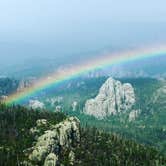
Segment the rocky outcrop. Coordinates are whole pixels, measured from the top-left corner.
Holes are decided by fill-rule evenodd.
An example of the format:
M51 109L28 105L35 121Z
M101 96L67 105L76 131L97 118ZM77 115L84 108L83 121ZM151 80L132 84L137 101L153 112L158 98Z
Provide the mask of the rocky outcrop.
M47 103L45 104L48 104L54 107L55 106L56 106L62 103L63 99L64 98L60 96L56 96L58 97L47 98L45 102Z
M40 119L36 121L37 127L42 127L47 125L48 123L46 119Z
M127 83L122 84L121 82L110 77L106 81L102 86L99 91L98 95L93 99L91 99L87 100L85 104L84 113L90 115L94 116L97 118L101 119L111 115L114 115L120 112L130 110L135 103L135 98L134 89L131 84Z
M61 105L57 105L55 108L55 112L61 112L62 110L62 106Z
M43 135L39 136L34 147L31 148L33 149L32 151L29 155L29 160L33 163L39 164L44 163L44 165L56 165L56 164L58 161L58 156L62 149L70 149L74 143L79 143L80 139L80 121L75 117L71 117L69 118L68 118L64 121L56 125L53 125L49 127L49 130L46 130ZM39 126L47 124L48 123L44 120L38 120L37 124L39 124ZM71 160L73 159L73 154L74 153L70 154Z
M43 130L44 131L49 128L50 125L49 124L47 120L45 119L40 119L36 121L36 126L30 129L30 133L36 141L41 134Z
M45 105L43 105L45 104L37 100L30 100L29 103L29 107L33 108L34 109L39 109L37 108L41 109L44 108Z
M31 86L36 82L36 78L34 77L30 77L25 80L24 79L20 81L18 87L17 88L17 92L21 92L22 91L26 88L30 87Z
M50 153L46 158L44 164L44 166L56 166L58 163L58 159L57 155L53 154L55 153Z
M72 111L76 111L78 104L78 102L77 101L73 101L72 106L71 104L72 108Z
M0 97L0 101L5 101L9 98L8 97L7 95L3 95L1 96Z
M136 119L139 115L140 114L140 110L132 110L129 114L129 122L133 121L137 120Z
M75 157L75 153L72 151L70 151L69 155L69 159L70 165L74 165Z
M161 86L160 88L156 90L152 96L151 102L154 104L158 104L159 106L163 106L163 108L166 108L166 81L164 80L160 82Z

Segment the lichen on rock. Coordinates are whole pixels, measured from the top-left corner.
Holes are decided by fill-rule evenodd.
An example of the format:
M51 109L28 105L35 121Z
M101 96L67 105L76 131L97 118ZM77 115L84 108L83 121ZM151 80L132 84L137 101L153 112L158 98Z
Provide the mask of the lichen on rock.
M45 163L45 164L49 163L53 163L53 162L55 159L55 154L56 156L56 161L58 160L58 156L62 148L63 149L70 149L73 144L74 143L78 143L80 140L80 121L75 117L70 117L60 123L59 124L50 126L50 130L46 130L42 135L38 137L36 143L34 147L31 148L33 149L32 151L29 155L29 159L30 161L38 164L39 163ZM42 120L39 121L38 119L38 123L41 122L45 124L47 122Z

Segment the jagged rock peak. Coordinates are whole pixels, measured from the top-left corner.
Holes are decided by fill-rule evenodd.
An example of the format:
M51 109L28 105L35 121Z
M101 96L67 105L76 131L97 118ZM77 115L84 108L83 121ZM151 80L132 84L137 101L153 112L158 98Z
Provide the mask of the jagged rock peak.
M29 155L29 160L34 163L39 164L44 161L44 165L47 165L48 163L52 165L58 165L56 164L58 161L58 156L61 150L64 149L69 149L72 147L73 143L77 144L80 140L80 121L75 117L70 117L68 118L62 122L56 125L53 125L49 127L49 130L46 130L43 135L42 135L38 137L34 147L31 148L33 149L32 151Z
M106 81L101 87L98 94L94 99L90 99L86 101L84 111L85 114L91 115L101 119L108 116L117 114L118 113L122 111L126 111L130 109L131 109L135 102L135 98L134 89L131 84L127 83L122 84L121 82L110 77Z

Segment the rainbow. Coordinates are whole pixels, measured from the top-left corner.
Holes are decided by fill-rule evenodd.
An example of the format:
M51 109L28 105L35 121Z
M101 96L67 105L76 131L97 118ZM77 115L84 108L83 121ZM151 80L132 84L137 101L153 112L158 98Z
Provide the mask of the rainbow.
M121 52L118 52L110 54L105 54L100 56L95 59L92 59L86 62L81 63L76 65L65 68L63 70L59 70L45 77L41 78L37 81L30 87L26 88L19 92L16 92L8 96L8 98L4 101L8 104L12 104L19 103L27 98L32 96L43 90L60 84L68 80L79 76L85 73L95 69L102 68L116 64L124 63L124 62L140 60L145 58L154 57L160 56L165 54L166 56L166 47L164 46L160 46L156 47L152 47L144 49L139 49Z

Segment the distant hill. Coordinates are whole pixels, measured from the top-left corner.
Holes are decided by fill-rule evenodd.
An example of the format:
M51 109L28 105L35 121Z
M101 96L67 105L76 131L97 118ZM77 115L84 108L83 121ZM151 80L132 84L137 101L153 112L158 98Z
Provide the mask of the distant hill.
M162 56L158 56L149 58L142 59L135 61L130 61L128 62L115 65L112 66L102 70L104 70L104 72L113 77L124 78L136 78L143 77L154 78L158 78L165 77L166 79L166 56L164 53Z
M132 77L144 77L155 78L166 77L166 55L164 54L161 56L159 56L137 60L135 61L129 61L125 63L123 63L112 65L106 68L101 68L87 73L87 76L97 76L95 75L104 76L109 76L121 78ZM47 57L43 58L34 58L28 59L25 61L14 64L10 64L2 65L0 67L0 75L4 75L10 77L14 77L20 79L24 78L25 79L29 77L39 77L48 75L48 74L63 68L65 66L75 65L72 58L71 59L69 55L68 59L60 58L51 58ZM89 53L85 53L86 57L79 60L77 59L76 61L78 64L85 61L85 62L88 61L88 55L92 58ZM97 59L99 57L92 57ZM80 56L82 54L78 54L80 58ZM92 55L94 54L93 52Z
M19 85L19 81L13 78L5 77L0 77L0 96L3 95L7 95L15 91L17 90L15 89L17 89Z

